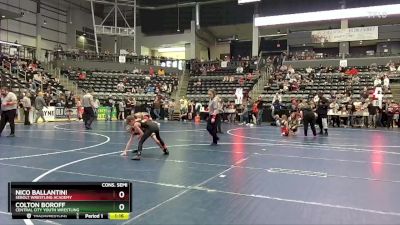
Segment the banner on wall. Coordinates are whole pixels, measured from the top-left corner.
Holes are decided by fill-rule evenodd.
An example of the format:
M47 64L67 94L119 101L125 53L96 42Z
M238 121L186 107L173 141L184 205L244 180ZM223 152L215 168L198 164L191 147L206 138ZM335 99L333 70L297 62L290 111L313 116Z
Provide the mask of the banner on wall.
M63 107L55 107L55 119L67 119L67 109ZM77 108L72 108L71 111L71 118L77 118Z
M340 60L340 67L347 67L348 63L348 61L346 60Z
M55 107L49 106L51 107L43 108L44 118L47 121L54 121L55 119Z
M104 120L106 119L106 115L108 110L108 107L99 107L97 110L97 119L100 120ZM116 109L114 107L112 114L112 119L116 119L117 117L116 113Z
M378 26L371 26L367 27L361 27L342 29L321 30L317 31L312 31L311 33L312 43L338 42L356 41L365 40L377 40L378 38Z
M119 63L126 63L126 56L124 55L120 55L119 58Z
M43 111L44 115L44 119L47 121L62 121L67 119L67 109L63 107L57 107L49 106L51 107L44 108ZM109 109L106 107L99 107L98 110L98 120L105 120L107 111ZM76 107L71 109L72 110L71 115L71 119L77 119L77 109ZM36 111L32 111L30 114L30 121L33 122L35 117L36 119ZM116 114L116 110L114 107L112 114L112 120L116 120L117 116ZM18 121L22 121L23 119L23 113L22 111L18 113Z
M226 68L228 66L228 62L226 61L222 61L221 64L221 68Z

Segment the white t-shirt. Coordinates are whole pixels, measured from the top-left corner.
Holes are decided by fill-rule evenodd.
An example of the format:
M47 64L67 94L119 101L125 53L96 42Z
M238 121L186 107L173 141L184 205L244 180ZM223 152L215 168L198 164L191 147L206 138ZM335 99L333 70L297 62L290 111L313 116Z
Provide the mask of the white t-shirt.
M374 82L374 86L377 86L381 84L381 80L379 79L375 79Z
M384 86L388 87L390 82L389 78L385 78L384 81Z
M3 111L7 111L15 109L17 109L17 107L18 105L16 104L17 100L17 98L15 94L11 92L9 92L5 97L1 97L1 110ZM7 102L15 102L15 104L11 105L2 105Z

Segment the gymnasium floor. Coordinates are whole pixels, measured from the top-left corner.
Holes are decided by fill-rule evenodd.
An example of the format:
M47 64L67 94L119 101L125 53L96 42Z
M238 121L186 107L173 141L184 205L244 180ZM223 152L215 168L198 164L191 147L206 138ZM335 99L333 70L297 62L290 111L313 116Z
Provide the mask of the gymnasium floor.
M210 146L210 139L204 124L196 125L191 123L161 122L162 136L167 143L171 154L165 157L151 140L146 143L142 161L137 162L120 156L119 151L123 149L128 137L122 122L96 122L90 132L84 131L82 124L75 122L68 124L51 123L27 127L17 125L17 138L0 137L0 225L26 224L20 220L12 220L7 213L7 181L133 181L133 211L130 220L121 222L92 220L88 221L81 220L27 221L36 225L55 224L71 225L90 224L309 224L400 224L400 143L398 130L330 129L330 137L304 137L301 131L298 136L282 138L277 127L241 127L224 124L220 146Z

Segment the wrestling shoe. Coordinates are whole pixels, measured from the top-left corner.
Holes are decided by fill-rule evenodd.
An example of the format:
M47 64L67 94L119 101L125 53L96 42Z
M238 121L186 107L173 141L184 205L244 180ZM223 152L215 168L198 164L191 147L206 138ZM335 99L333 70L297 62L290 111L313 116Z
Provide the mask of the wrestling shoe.
M165 148L164 150L163 148L164 155L169 155L169 152L167 148Z
M134 157L130 159L132 160L136 160L137 161L141 160L141 153L136 153L138 154Z

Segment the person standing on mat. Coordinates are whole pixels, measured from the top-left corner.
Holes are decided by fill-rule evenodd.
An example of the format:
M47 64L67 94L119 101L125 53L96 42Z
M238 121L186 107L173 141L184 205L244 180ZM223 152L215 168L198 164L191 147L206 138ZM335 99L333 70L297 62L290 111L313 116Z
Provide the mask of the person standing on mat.
M47 122L44 117L44 115L43 108L46 107L47 109L47 105L43 97L43 92L39 92L36 98L35 99L35 103L36 117L35 122L37 125L39 118L42 118L43 122Z
M218 109L219 99L217 95L216 97L216 93L215 89L209 89L208 91L208 95L210 99L208 106L209 114L209 116L207 122L207 130L213 138L213 143L212 141L211 145L217 145L219 138L217 135L217 125L220 118L219 117L219 107Z
M301 108L300 108L303 120L304 130L304 136L307 136L308 128L309 124L310 126L314 136L316 136L315 122L316 120L315 114L312 110L311 106L306 102L305 102L301 104Z
M21 101L23 107L24 113L24 125L31 125L30 121L29 120L29 116L32 105L31 107L30 93L28 92L27 92Z
M11 133L7 136L10 137L15 137L15 120L17 109L18 104L16 95L12 92L11 93L7 87L3 87L1 90L1 110L0 131L0 136L5 127L7 121L10 125Z
M325 131L325 135L328 135L328 124L327 117L329 106L329 101L324 97L322 92L319 92L318 95L319 99L317 103L317 111L318 117L317 121L320 129L320 135L324 134L324 130Z
M163 151L165 155L169 155L169 152L166 146L166 145L160 136L160 129L158 124L151 120L144 117L143 114L138 113L134 115L135 121L134 125L133 123L134 132L138 134L139 141L136 156L131 159L134 160L140 160L141 158L142 151L144 142L153 134L154 134L156 138L159 142L159 145L163 147Z
M94 108L95 107L94 103L94 99L91 93L93 91L89 90L83 97L82 102L82 104L84 108L83 119L85 124L85 128L88 130L92 129L91 126L92 123L95 117Z

